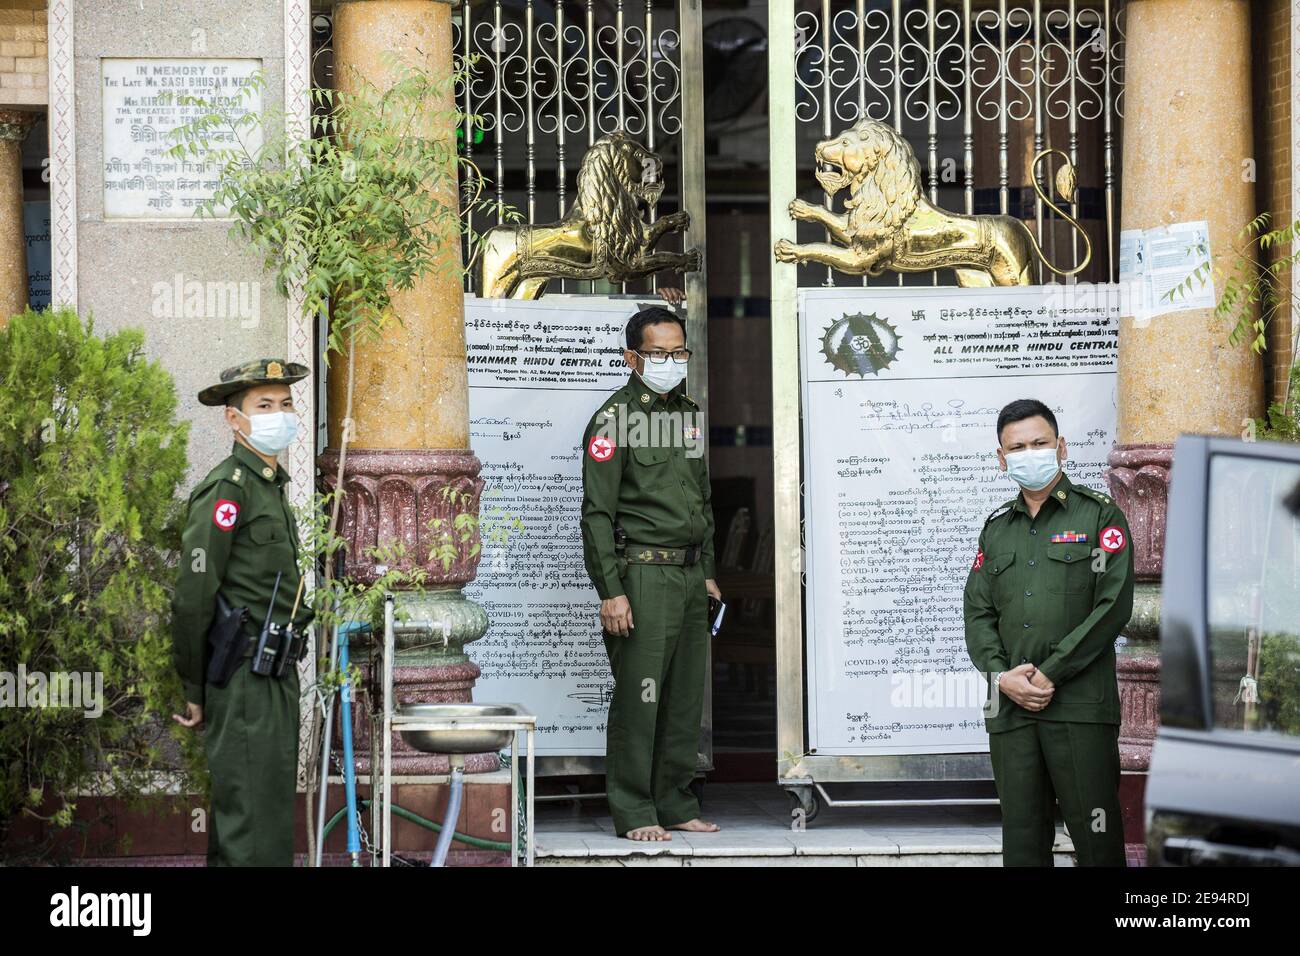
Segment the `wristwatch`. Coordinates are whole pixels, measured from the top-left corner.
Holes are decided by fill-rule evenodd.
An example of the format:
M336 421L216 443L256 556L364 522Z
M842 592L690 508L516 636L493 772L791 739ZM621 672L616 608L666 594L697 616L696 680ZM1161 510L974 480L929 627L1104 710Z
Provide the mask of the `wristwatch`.
M1000 671L995 674L994 681L994 685L1000 692L1000 680L1001 676L1006 672Z

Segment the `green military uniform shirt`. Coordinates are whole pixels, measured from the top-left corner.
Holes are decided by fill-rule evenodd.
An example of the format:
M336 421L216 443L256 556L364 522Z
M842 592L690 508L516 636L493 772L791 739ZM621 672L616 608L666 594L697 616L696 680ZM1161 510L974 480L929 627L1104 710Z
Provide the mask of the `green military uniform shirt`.
M256 636L265 620L277 571L282 573L271 621L285 625L292 611L300 577L297 565L298 529L283 489L290 476L280 465L272 469L250 449L236 441L231 455L215 467L196 487L190 497L182 541L178 575L173 601L173 656L188 700L203 706L208 631L214 617L216 593L220 590L232 607L248 607L249 615L245 631ZM295 625L305 627L314 615L300 600Z
M1118 724L1121 720L1113 644L1132 614L1134 588L1132 547L1125 515L1108 495L1071 483L1063 472L1035 517L1030 516L1022 494L999 508L986 519L964 591L965 639L974 666L991 676L1029 661L1056 685L1052 701L1040 712L1029 712L1001 693L996 714L985 717L989 733L1013 729L1035 719Z
M702 545L700 563L706 579L714 578L714 523L707 469L702 451L705 436L698 405L686 395L681 385L662 395L651 390L634 371L625 386L612 394L590 420L583 437L583 499L581 523L585 566L601 600L624 595L614 548L614 525L621 525L629 542L671 548ZM685 439L683 429L700 429L690 441ZM637 412L646 413L638 437ZM626 436L618 435L620 421L626 422ZM697 457L686 454L690 446L702 452ZM649 443L652 432L658 443ZM666 418L653 413L669 413Z

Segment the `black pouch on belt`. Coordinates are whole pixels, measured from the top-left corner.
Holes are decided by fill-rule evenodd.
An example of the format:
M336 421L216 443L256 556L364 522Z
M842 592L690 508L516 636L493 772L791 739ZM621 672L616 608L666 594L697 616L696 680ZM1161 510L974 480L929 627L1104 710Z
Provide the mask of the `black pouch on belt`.
M625 578L627 574L628 562L626 556L626 534L624 530L621 526L616 524L614 527L614 534L616 565L618 575L620 579Z
M225 688L242 661L247 639L243 626L249 612L246 607L232 608L222 594L218 591L213 621L208 633L209 661L206 676L208 682L219 688Z

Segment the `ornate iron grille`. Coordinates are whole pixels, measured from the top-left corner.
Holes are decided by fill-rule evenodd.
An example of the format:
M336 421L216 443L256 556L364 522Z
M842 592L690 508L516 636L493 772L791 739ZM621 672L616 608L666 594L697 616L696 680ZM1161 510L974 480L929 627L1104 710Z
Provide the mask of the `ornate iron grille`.
M864 0L803 0L795 16L796 118L800 133L799 155L811 157L811 145L866 116L893 125L914 147L931 201L968 214L994 212L1032 220L1041 247L1071 267L1079 262L1079 239L1073 230L1057 236L1056 218L1029 187L1027 159L1049 145L1064 150L1080 173L1080 191L1068 211L1090 228L1097 254L1085 277L1104 282L1116 279L1119 133L1123 107L1124 11L1123 2L1037 2L1013 6L1002 0L868 3ZM800 269L800 285L857 282L811 265ZM800 167L800 195L811 199L819 195L810 163ZM870 282L902 285L903 276L891 273ZM811 238L819 230L803 223ZM938 285L939 272L928 277Z
M676 166L682 130L681 40L675 9L647 0L515 0L484 0L460 4L454 34L458 65L468 77L458 88L458 101L466 118L461 135L465 154L479 164L499 202L510 202L532 224L558 219L567 211L582 155L600 136L622 130L663 155L668 168ZM665 193L666 204L681 205L676 195ZM478 231L489 226L472 218L471 225ZM584 290L598 291L594 283L582 283ZM671 190L678 178L665 176Z

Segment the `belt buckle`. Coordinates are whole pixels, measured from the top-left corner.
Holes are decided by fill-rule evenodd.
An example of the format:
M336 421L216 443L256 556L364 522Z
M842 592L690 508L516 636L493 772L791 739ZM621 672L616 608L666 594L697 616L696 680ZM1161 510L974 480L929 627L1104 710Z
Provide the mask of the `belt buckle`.
M693 546L687 546L685 550L684 562L684 566L688 567L693 566L698 562L700 556L701 548L700 544Z

